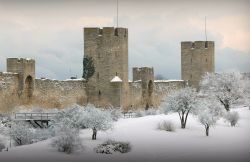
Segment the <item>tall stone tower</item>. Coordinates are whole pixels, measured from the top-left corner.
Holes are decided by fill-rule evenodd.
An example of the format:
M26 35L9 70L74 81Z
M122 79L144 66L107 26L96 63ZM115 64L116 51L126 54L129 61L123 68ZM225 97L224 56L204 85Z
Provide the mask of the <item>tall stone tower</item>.
M88 56L93 58L95 68L95 72L93 76L89 80L87 84L87 88L88 102L93 103L98 106L105 106L110 104L114 106L120 107L124 107L128 106L127 100L128 94L128 33L128 29L124 28L104 27L103 29L94 27L92 28L84 28L84 55ZM121 78L121 82L116 82L110 81L116 77Z
M154 106L153 100L154 82L154 69L150 67L145 67L137 68L139 67L134 67L133 70L133 81L137 81L139 80L141 81L142 91L142 103L140 104L144 105L146 109L147 109Z
M208 72L214 72L215 68L214 61L214 42L212 41L196 41L194 42L181 42L181 72L182 80L187 80L189 85L195 88L199 89L199 83L201 80L203 75Z
M21 58L7 58L7 72L19 73L18 74L18 81L19 79L18 86L18 94L25 102L30 100L32 97L34 89L35 81L35 60L31 59Z

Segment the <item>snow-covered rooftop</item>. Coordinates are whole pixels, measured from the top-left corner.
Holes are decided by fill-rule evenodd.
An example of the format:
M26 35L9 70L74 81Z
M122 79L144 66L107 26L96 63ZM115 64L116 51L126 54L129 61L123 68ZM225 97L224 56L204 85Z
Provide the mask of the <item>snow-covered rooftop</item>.
M117 76L116 76L109 82L122 82L121 78L120 78Z
M64 81L85 81L85 79L83 78L80 78L76 79L67 79Z
M133 82L141 82L141 80L136 80Z
M185 80L154 80L154 82L176 82L180 81L181 82Z

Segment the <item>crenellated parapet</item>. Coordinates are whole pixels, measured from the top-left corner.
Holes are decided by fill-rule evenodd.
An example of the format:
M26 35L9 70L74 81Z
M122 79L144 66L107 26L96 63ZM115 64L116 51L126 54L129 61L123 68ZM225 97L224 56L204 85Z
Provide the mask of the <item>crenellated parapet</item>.
M215 46L213 41L197 41L193 42L189 41L184 41L186 42L181 42L181 71L182 79L184 80L188 80L190 86L191 86L198 89L199 87L199 83L201 80L203 75L208 72L214 72L215 67L214 58L214 48Z

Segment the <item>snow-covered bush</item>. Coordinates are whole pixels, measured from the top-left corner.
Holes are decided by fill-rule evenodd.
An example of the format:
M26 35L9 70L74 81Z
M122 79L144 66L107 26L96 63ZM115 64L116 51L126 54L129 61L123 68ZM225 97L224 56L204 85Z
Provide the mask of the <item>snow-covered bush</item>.
M115 121L119 121L117 120L123 116L121 109L114 108L109 110L111 114L111 116L114 122Z
M79 135L79 130L75 128L71 128L66 126L60 126L62 127L58 128L56 137L52 140L52 146L56 148L60 152L64 152L69 154L80 150L82 149L82 145L81 142Z
M181 128L185 128L186 126L186 124L189 113L193 113L193 114L197 113L197 94L195 90L196 89L194 89L187 87L171 93L172 94L169 94L162 106L165 114L168 114L168 112L177 112L180 118L181 124Z
M167 131L171 132L175 131L175 125L170 121L163 121L159 123L158 124L158 129Z
M126 153L130 151L131 150L131 146L130 143L126 142L123 142L111 140L108 140L102 144L98 145L94 150L96 153L100 153L111 154L115 152Z
M47 139L55 136L55 131L54 127L48 127L50 128L42 129L38 128L34 129L34 128L31 129L33 133L32 143L40 141L45 140Z
M26 123L24 122L14 122L11 124L11 128L9 129L9 133L10 137L14 140L16 146L17 145L23 145L30 144L32 143L32 139L34 139L32 128Z
M236 111L232 112L228 112L225 116L225 118L231 125L232 126L234 127L238 122L239 118L239 116L238 112L234 112Z
M158 114L158 110L154 108L150 108L147 110L145 110L145 114L148 115L157 115Z
M241 74L238 72L231 72L229 73L222 73L220 74L208 73L204 76L202 82L201 80L200 86L201 92L209 96L212 96L220 102L228 112L234 103L243 98L244 94L244 86L245 84Z
M244 86L243 92L244 94L244 102L249 108L250 110L250 79L248 78L244 78L243 86Z
M141 117L146 116L145 110L141 110L139 109L135 111L135 117Z
M93 130L93 136L96 130L97 131L102 130L104 131L109 129L112 128L113 124L113 119L112 121L111 113L108 111L104 111L94 107L93 105L87 105L84 110L84 113L82 117L82 122L86 128L89 128Z
M52 125L66 125L70 127L73 127L78 129L81 128L85 128L84 123L82 121L84 114L84 108L77 105L75 105L73 106L62 110L57 113L54 119L54 124Z

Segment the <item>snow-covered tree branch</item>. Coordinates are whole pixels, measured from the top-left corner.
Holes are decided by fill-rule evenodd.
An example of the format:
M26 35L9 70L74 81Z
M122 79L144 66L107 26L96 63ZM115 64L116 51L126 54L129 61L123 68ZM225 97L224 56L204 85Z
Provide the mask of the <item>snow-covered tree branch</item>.
M222 106L212 98L208 98L204 99L200 99L199 105L198 118L201 124L204 125L206 134L206 136L209 136L209 128L213 125L215 125L218 119L222 116L223 116L224 112Z
M85 127L90 128L93 130L93 134L92 139L95 139L96 135L98 130L107 130L113 127L113 121L110 112L106 111L103 111L97 108L96 108L92 105L88 105L85 109L83 120L82 122L84 123Z
M207 73L203 78L200 85L201 87L201 93L203 93L206 95L215 97L224 107L227 111L230 111L230 109L235 102L240 99L244 96L243 85L245 84L242 78L242 75L238 72L231 72L229 73L223 73L219 74Z
M185 128L186 126L186 124L189 113L196 113L197 103L197 94L195 90L191 88L187 87L174 92L167 97L165 105L167 105L163 108L166 114L167 113L170 111L179 113L178 114L181 122L181 128Z

